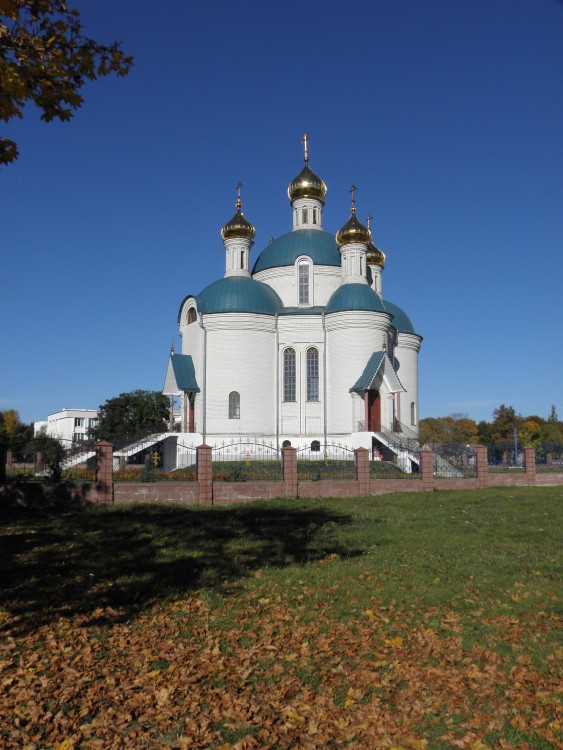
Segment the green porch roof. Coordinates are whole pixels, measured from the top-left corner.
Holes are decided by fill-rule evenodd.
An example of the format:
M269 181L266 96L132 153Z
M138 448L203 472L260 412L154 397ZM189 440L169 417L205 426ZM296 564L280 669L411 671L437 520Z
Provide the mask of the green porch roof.
M381 367L385 367L392 382L394 380L392 391L405 391L396 373L390 360L385 351L379 351L373 353L370 357L360 377L351 388L350 391L362 392L370 388L377 374Z
M190 355L176 354L172 354L169 361L168 370L166 376L164 394L171 395L180 391L200 393L200 389L197 384L193 360Z

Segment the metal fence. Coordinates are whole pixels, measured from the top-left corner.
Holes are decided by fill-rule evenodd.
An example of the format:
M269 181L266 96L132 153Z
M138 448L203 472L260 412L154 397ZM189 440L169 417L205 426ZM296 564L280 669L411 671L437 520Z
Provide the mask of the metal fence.
M357 469L354 450L346 446L336 443L322 444L318 441L312 441L311 445L296 450L297 458L297 474L299 480L312 480L317 481L325 479L357 479Z
M418 451L404 455L394 456L393 460L389 461L381 460L370 460L370 479L412 479L416 480L420 479L420 459Z
M140 444L134 446L135 453L130 445L114 451L113 479L117 482L156 482L197 481L197 448L167 440L155 441L145 439L144 448Z
M213 480L236 481L242 482L253 480L281 480L283 477L281 451L274 443L255 441L236 440L221 443L212 448Z
M435 477L444 478L475 478L477 475L477 461L475 452L470 446L463 444L436 444L432 446L433 458L433 472Z

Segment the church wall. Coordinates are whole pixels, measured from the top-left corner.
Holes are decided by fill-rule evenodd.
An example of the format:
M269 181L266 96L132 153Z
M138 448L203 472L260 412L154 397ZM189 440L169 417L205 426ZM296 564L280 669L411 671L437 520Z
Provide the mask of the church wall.
M395 348L395 368L400 381L407 391L400 394L400 421L414 431L418 432L419 411L418 392L418 354L422 340L418 335L399 333L397 346ZM415 425L411 425L411 402L415 403Z
M233 313L226 315L203 315L203 324L206 330L206 435L220 434L227 435L270 435L275 434L275 317ZM240 395L240 419L229 418L229 395L232 391ZM200 397L201 421L197 418L203 429L203 398Z
M323 372L324 334L321 315L314 316L282 316L278 317L279 341L279 356L278 360L279 374L280 434L286 436L306 435L318 437L324 433L323 415L324 411ZM283 353L288 348L293 348L296 353L296 402L283 402ZM307 401L307 350L312 347L316 348L319 355L319 401Z
M326 317L327 337L327 349L328 431L332 433L349 433L358 431L358 421L364 421L365 414L357 400L353 399L350 389L361 375L371 355L382 348L382 342L389 325L389 317L375 312L355 311L332 314Z
M295 265L263 270L252 277L267 284L280 296L285 306L293 307L299 306L297 262ZM342 272L340 267L324 266L311 264L310 288L311 292L309 304L317 306L326 306L331 296L341 283ZM306 254L300 258L307 259Z

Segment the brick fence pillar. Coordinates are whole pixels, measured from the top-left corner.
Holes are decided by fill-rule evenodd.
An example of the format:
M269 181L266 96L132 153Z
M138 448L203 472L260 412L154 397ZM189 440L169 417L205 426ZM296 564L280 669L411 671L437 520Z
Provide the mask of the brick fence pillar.
M536 477L535 449L531 446L527 446L523 448L524 472L527 479L527 483L531 485L535 483Z
M483 488L487 486L488 474L488 456L487 447L483 445L474 445L473 449L475 453L476 467L476 473L479 488Z
M6 459L5 464L6 468L12 468L13 464L13 453L11 449L7 449L6 455Z
M6 484L7 480L6 470L7 462L7 455L11 453L11 451L6 449L6 446L0 444L0 485ZM11 464L7 466L11 467Z
M212 455L212 446L203 444L197 447L197 474L198 496L198 503L205 505L213 505L213 478Z
M96 478L97 500L98 504L112 504L114 501L113 474L113 445L106 441L102 441L96 444Z
M431 450L427 448L422 448L420 451L420 473L423 491L432 491L434 487L433 455Z
M355 450L357 478L359 485L359 494L363 496L369 495L369 482L370 478L369 455L368 449L361 447L356 449Z
M283 479L285 487L285 493L287 497L298 497L297 461L296 454L296 449L292 447L282 448Z
M43 469L43 459L42 452L38 451L36 455L35 467L35 471L38 475Z

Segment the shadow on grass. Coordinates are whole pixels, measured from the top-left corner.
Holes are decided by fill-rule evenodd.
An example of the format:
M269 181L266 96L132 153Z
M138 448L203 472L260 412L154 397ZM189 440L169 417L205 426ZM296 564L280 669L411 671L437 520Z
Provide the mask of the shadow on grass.
M350 517L320 509L299 509L280 503L206 509L198 507L158 506L136 506L112 508L76 507L47 512L24 510L9 513L0 519L0 608L5 612L0 631L29 629L47 623L60 616L85 615L90 622L125 620L159 597L179 595L202 588L221 587L232 591L234 582L265 566L282 566L321 559L327 555L354 556L360 551L343 547L337 540L336 526L350 523Z

